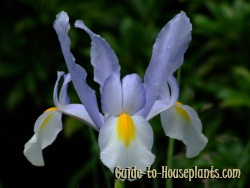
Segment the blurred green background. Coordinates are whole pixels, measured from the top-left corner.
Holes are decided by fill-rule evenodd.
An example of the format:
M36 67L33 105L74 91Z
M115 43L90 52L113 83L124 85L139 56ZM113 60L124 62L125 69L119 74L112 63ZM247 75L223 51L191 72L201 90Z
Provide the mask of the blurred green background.
M79 121L63 116L64 129L53 144L44 150L45 167L36 167L31 165L23 155L24 144L32 137L34 123L42 112L53 105L52 94L58 71L67 71L57 36L52 26L56 16L62 10L66 11L69 15L72 28L69 33L71 40L71 48L77 62L83 66L88 73L88 83L98 91L98 85L92 81L93 75L93 69L90 64L90 40L87 34L80 30L73 27L74 20L82 19L91 30L105 38L117 54L121 67L122 76L134 72L143 77L151 57L152 47L159 31L171 18L182 10L187 14L193 25L192 40L186 53L184 63L181 69L180 94L179 100L183 103L191 106L196 109L203 124L203 131L209 141L206 147L197 157L190 159L185 158L185 146L179 141L175 141L174 161L173 168L209 168L213 166L218 169L231 168L238 168L242 171L239 179L194 179L190 182L184 179L173 179L174 187L196 187L213 188L234 187L241 188L250 186L250 142L249 138L250 128L249 118L250 106L250 10L250 2L246 0L210 0L206 1L196 0L189 1L181 0L126 0L121 1L109 0L83 0L65 1L59 0L37 1L27 0L11 1L3 0L0 4L0 21L1 25L0 36L0 85L1 89L0 100L1 119L0 132L0 188L32 188L36 187L51 188L113 187L114 181L113 175L100 161L97 140L98 134ZM168 141L161 127L158 116L150 122L154 130L154 140L153 153L157 156L152 168L160 170L162 166L166 165ZM165 187L165 180L160 178L153 179L144 178L134 182L125 182L126 187ZM69 90L72 102L80 102L71 83Z

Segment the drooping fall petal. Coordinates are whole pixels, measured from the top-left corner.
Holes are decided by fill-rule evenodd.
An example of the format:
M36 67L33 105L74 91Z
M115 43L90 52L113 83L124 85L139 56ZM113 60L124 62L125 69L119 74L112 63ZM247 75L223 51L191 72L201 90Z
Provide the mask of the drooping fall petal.
M189 157L193 157L199 154L202 149L204 148L207 143L207 139L202 133L202 127L201 122L197 114L194 110L194 109L186 105L178 104L176 104L170 108L165 111L161 113L161 120L164 131L166 135L172 138L180 140L186 145L186 156Z
M43 166L44 162L42 153L42 149L46 148L49 145L55 140L58 134L62 129L62 125L61 118L62 114L55 108L51 108L43 113L37 120L35 123L34 132L35 132L33 136L25 145L24 154L29 161L34 165L39 166Z
M145 172L146 167L150 166L153 162L155 158L154 154L151 153L151 150L153 142L153 133L151 127L144 117L137 115L130 116L130 115L124 113L117 117L112 116L107 119L102 127L98 138L100 149L102 162L113 172L115 167L119 166L123 169L135 166Z

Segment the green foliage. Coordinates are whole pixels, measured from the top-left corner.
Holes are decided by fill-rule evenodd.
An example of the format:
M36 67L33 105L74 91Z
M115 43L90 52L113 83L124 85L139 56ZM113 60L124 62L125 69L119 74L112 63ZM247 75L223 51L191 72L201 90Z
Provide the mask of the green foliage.
M199 14L193 16L195 30L194 32L198 37L202 39L202 48L196 57L197 61L201 62L197 70L198 76L206 82L207 87L207 91L213 93L220 101L222 107L240 107L245 106L249 107L249 103L247 99L247 96L249 92L249 82L248 77L249 61L250 57L249 53L250 41L248 36L250 31L250 26L249 22L250 14L250 4L241 0L237 0L232 3L224 2L216 3L212 1L207 1L206 6L209 12L207 15ZM204 85L201 81L199 85Z
M117 188L124 188L124 182L118 179L116 179L115 182L114 187Z

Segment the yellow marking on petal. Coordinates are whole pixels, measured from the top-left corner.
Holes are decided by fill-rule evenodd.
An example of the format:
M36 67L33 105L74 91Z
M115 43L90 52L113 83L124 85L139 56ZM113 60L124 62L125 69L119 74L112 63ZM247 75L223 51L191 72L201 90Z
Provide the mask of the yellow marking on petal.
M174 106L174 107L176 111L185 121L190 122L190 118L189 114L185 111L186 110L179 106Z
M174 104L177 105L182 105L182 103L178 101Z
M52 111L57 111L57 108L56 107L52 107L46 110L45 111L45 112Z
M54 114L55 113L52 113L48 115L44 120L41 125L39 131L39 135L40 133L43 129L45 127L46 127L49 122L51 118ZM49 110L50 109L46 110L45 112Z
M123 113L118 117L118 123L117 127L118 139L124 141L126 147L128 147L131 141L135 139L135 135L136 129L133 122L133 121L129 114Z

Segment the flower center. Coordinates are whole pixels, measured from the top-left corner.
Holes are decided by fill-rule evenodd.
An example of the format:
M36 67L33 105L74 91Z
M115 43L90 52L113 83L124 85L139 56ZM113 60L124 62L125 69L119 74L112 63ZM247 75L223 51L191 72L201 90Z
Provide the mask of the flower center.
M117 128L118 138L119 140L123 140L126 147L128 147L130 143L130 141L134 140L135 136L135 132L136 130L132 119L129 114L123 113L118 117L118 123Z

